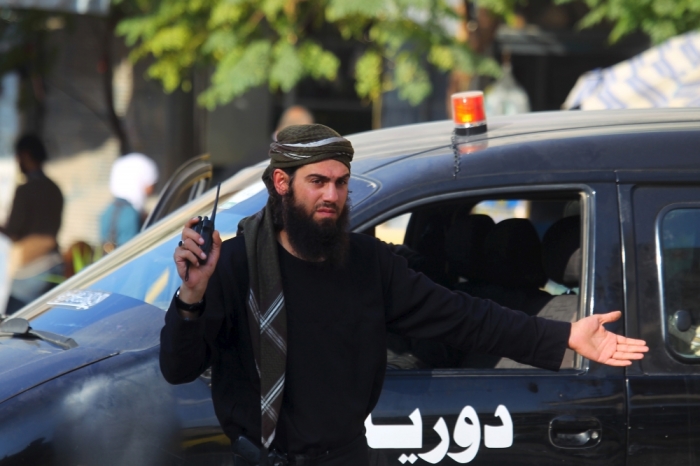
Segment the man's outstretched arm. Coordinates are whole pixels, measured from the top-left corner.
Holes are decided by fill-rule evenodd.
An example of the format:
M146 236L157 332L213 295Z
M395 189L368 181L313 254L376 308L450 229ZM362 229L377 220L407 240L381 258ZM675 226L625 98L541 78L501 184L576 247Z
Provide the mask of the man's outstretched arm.
M614 311L609 313L592 315L579 320L572 324L568 346L582 356L596 362L613 366L630 366L633 360L640 360L649 349L645 341L626 337L607 331L602 324L617 321L623 314L619 311Z
M567 346L588 359L605 364L617 366L629 366L632 360L640 360L648 349L644 341L626 338L607 331L602 325L618 320L622 314L618 311L586 317L572 324L528 315L521 312L508 309L489 300L472 297L464 293L451 291L435 284L423 275L416 273L408 268L404 259L388 253L388 249L380 248L380 258L388 278L385 298L389 304L387 315L388 328L395 333L421 339L435 339L467 352L475 351L513 359L519 362L555 371L559 368Z

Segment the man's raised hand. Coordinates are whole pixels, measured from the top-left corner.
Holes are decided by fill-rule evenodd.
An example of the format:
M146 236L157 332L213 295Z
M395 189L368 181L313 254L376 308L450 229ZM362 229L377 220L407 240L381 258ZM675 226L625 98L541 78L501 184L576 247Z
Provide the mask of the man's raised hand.
M607 331L602 324L617 321L622 315L620 311L614 311L609 313L592 315L573 323L569 340L569 347L585 358L604 364L614 366L630 366L633 360L640 360L649 349L643 340L627 338Z
M178 273L183 282L180 288L180 299L187 303L194 303L202 300L209 279L213 273L218 260L221 247L221 240L218 230L213 232L212 248L208 255L202 251L201 246L205 241L192 227L200 221L197 216L187 222L182 232L181 241L174 254L174 258ZM200 265L199 258L207 261Z

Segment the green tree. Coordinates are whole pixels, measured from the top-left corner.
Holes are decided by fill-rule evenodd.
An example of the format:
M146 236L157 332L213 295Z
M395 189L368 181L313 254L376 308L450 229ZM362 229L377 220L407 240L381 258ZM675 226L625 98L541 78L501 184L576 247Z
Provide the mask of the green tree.
M581 21L581 27L588 27L606 21L613 23L613 28L610 34L610 39L613 43L627 34L639 30L647 34L655 44L677 35L700 28L700 2L696 0L587 0L586 2L591 10Z
M5 46L0 58L0 76L11 71L18 71L22 80L20 106L25 114L25 131L41 133L43 126L45 111L45 98L48 80L57 55L60 51L53 39L54 29L72 29L72 20L76 14L50 9L18 9L5 7L0 9L0 39ZM141 0L123 0L111 10L106 17L97 19L93 31L95 42L99 44L100 56L98 66L102 82L104 101L104 109L95 108L79 96L71 95L105 123L119 140L121 154L130 152L130 144L121 119L115 112L113 97L112 48L116 23L123 17L138 14L141 10Z
M396 89L401 98L416 106L432 92L428 71L429 64L443 71L459 70L471 73L496 75L499 69L492 60L480 58L456 38L449 26L462 20L445 0L190 0L140 0L141 13L121 21L116 30L133 49L132 59L139 60L151 55L154 59L147 72L150 77L161 81L166 91L178 89L191 90L192 68L209 65L213 71L209 87L198 96L199 103L210 109L228 102L252 88L267 84L272 91L289 92L301 79L332 80L336 78L340 62L338 57L324 45L322 38L330 34L363 44L363 53L354 64L357 95L373 103L374 123L378 126L383 92Z
M654 43L659 43L673 36L694 30L700 29L700 1L696 0L583 0L589 9L588 14L581 20L579 27L586 28L602 23L609 23L612 27L609 38L611 42L615 42L625 35L637 31L641 31L647 34ZM526 4L528 0L481 0L480 5L488 8L496 13L507 17L513 14L517 7ZM579 0L554 0L555 3L561 4Z

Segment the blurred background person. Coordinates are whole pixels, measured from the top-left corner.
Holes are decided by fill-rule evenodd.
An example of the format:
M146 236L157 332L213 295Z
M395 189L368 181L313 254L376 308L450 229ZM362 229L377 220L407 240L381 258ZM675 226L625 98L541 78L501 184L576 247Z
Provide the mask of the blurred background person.
M131 153L116 159L111 169L110 180L110 191L114 199L102 213L100 219L100 236L104 251L108 253L129 240L139 232L145 218L144 205L148 196L152 194L159 175L158 167L152 159L141 153Z
M281 115L276 128L271 138L276 141L278 132L289 126L296 125L311 124L315 123L314 116L306 107L299 105L294 105L287 108ZM266 151L264 155L268 155Z
M10 297L6 312L10 314L41 295L53 286L55 282L52 277L60 276L63 271L63 260L58 251L57 235L61 225L64 199L60 189L43 171L43 166L48 157L44 144L37 135L27 134L18 139L15 145L15 157L21 172L25 178L25 182L17 187L7 223L4 227L0 227L0 232L8 236L13 243L10 268L13 279L10 291Z
M315 119L312 113L305 107L301 105L294 105L285 109L278 119L277 126L270 136L270 140L248 152L242 160L227 166L222 169L215 168L211 186L215 185L224 181L252 165L269 159L269 144L276 140L278 132L287 127L292 125L311 124L315 123Z

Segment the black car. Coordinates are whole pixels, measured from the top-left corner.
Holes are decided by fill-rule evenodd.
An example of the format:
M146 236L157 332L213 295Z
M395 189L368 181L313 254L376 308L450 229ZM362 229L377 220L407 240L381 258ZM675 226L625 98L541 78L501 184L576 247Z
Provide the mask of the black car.
M626 368L604 366L568 353L559 372L549 372L483 354L465 354L433 341L416 341L389 334L386 378L382 395L365 426L374 464L526 464L687 465L700 461L700 195L700 109L547 113L491 119L486 133L465 137L454 137L452 122L436 122L349 135L356 151L350 184L352 230L384 239L415 268L443 286L493 300L533 315L571 321L590 314L620 309L624 318L608 327L614 332L646 340L651 349L644 359ZM231 464L228 444L214 415L207 373L191 384L172 386L164 381L158 369L159 334L167 308L179 282L172 258L184 222L195 215L211 215L215 191L210 190L149 228L132 241L2 322L0 337L0 465L180 465ZM248 168L222 184L216 224L224 239L234 236L239 220L262 208L268 195L259 179L265 164ZM171 186L170 198L183 193L179 181Z

